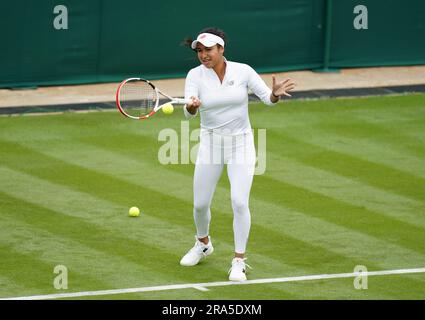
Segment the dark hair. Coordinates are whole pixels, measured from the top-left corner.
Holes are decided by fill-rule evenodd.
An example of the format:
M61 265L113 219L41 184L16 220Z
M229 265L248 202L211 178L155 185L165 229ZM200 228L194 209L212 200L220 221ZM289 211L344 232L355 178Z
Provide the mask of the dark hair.
M206 33L210 33L218 36L223 39L226 44L227 42L227 36L224 31L218 28L214 27L208 27L203 29L197 34ZM190 48L191 48L191 44L193 41L193 39L189 37L188 37L183 40L182 45L184 45Z

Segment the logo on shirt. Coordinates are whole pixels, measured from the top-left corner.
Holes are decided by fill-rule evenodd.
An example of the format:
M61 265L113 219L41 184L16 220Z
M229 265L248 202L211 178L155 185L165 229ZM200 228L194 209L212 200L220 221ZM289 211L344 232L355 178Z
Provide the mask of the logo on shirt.
M235 81L231 80L229 82L228 80L228 85L231 86L235 83L233 82Z

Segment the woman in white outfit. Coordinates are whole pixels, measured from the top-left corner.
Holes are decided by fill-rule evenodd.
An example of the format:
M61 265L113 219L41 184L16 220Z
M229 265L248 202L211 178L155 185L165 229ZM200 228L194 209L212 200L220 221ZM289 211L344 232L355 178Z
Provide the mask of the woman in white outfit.
M227 60L224 56L226 37L222 30L215 28L206 28L200 32L196 40L185 40L196 53L201 65L190 70L187 75L185 85L185 98L193 100L190 104L185 105L183 109L187 119L195 117L199 111L201 119L200 145L195 166L193 190L194 194L194 219L197 233L194 247L181 259L180 264L184 266L194 266L201 260L212 253L214 249L209 234L209 226L211 218L210 207L216 185L226 164L231 188L231 198L234 217L233 223L235 251L231 266L229 281L242 281L246 280L245 252L250 229L249 195L253 178L256 158L253 135L248 115L248 90L250 90L268 105L275 105L281 96L290 96L288 92L294 89L295 84L289 79L279 82L273 77L273 84L272 89L268 88L259 75L248 65Z

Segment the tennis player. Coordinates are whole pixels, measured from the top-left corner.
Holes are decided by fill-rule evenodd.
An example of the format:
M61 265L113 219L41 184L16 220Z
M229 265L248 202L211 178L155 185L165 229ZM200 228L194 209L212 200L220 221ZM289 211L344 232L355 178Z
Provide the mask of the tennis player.
M195 51L201 64L188 72L185 83L185 98L193 100L190 104L185 105L183 109L187 119L195 117L199 111L201 120L200 144L195 166L193 187L194 203L193 215L196 228L195 244L179 262L184 266L194 266L214 251L209 232L211 216L210 206L216 186L226 164L231 190L231 199L234 217L233 224L235 250L229 273L229 281L246 281L246 270L245 255L251 221L249 206L249 196L254 174L256 158L253 135L248 115L248 90L250 90L267 105L275 105L282 96L290 96L289 92L294 89L295 85L292 80L276 81L274 74L272 89L268 87L259 75L249 65L226 60L224 54L226 43L226 35L222 30L215 28L207 28L202 30L195 40L186 39L185 43Z

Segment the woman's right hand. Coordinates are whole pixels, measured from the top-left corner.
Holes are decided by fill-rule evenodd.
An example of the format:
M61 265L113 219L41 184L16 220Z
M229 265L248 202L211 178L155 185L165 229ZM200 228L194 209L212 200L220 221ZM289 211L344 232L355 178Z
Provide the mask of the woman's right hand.
M196 114L197 110L201 105L201 101L196 97L192 96L190 97L191 101L192 102L186 105L186 109L187 109L189 113L194 114Z

